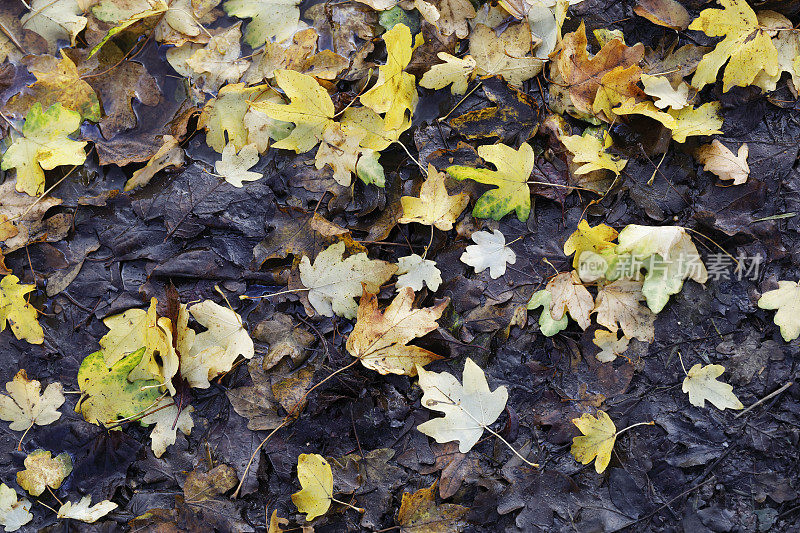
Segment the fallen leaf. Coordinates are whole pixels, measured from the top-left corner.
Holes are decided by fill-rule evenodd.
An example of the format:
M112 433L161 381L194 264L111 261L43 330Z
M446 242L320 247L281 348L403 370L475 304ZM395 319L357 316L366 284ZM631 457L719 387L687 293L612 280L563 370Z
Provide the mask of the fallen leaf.
M315 311L324 316L338 315L351 319L356 317L357 307L354 298L362 294L362 283L370 293L377 293L381 287L397 270L396 266L382 260L371 260L362 252L343 258L345 250L345 243L341 241L333 244L317 255L313 264L304 255L299 266L300 276L303 285L309 289L308 298Z
M432 307L413 310L414 292L409 286L400 291L389 306L382 313L378 308L377 295L370 292L365 288L360 301L356 323L347 341L346 347L349 353L361 361L365 367L383 374L416 375L416 369L442 357L420 347L407 345L409 341L422 336L438 328L437 321L448 304L449 298Z
M672 128L672 136L675 141L679 143L684 143L689 136L722 134L723 119L720 114L722 107L720 102L708 102L696 108L688 106L678 110L669 110L668 112L675 120L675 124Z
M382 36L387 48L387 63L379 68L378 78L374 86L360 96L361 103L377 113L385 113L384 122L387 130L400 128L407 119L405 115L412 116L418 100L415 79L413 75L404 71L411 59L412 49L412 37L409 28L403 24L397 24Z
M602 131L602 140L588 128L582 135L561 136L559 139L573 155L573 162L582 164L573 172L577 175L582 175L597 170L608 170L617 175L623 170L627 163L627 159L621 159L607 152L608 148L612 146L612 140L607 131Z
M16 478L19 485L33 496L40 496L47 487L58 489L64 480L72 471L73 467L72 460L69 454L65 452L53 458L50 451L38 449L28 454L24 461L25 470L17 472Z
M0 419L11 422L10 429L14 431L25 431L35 424L40 426L47 425L59 419L62 415L57 409L64 403L63 388L59 382L49 384L40 396L41 384L36 380L29 380L25 370L21 369L10 382L6 383L6 389L9 395L0 395Z
M491 28L483 24L477 23L473 29L469 41L470 54L475 63L475 73L480 76L502 76L510 85L519 87L524 81L532 78L541 72L544 62L540 59L529 55L533 45L532 35L528 24L512 23L499 35Z
M758 307L762 309L773 310L777 310L774 319L774 323L780 327L781 334L784 340L788 342L793 340L800 336L800 289L797 282L783 280L778 282L779 289L768 291L762 294L757 303Z
M109 368L106 364L103 350L95 352L84 358L78 371L77 379L82 395L75 408L76 412L81 414L90 423L109 426L122 419L139 415L155 405L159 396L158 387L160 383L154 380L141 380L130 382L128 376L140 363L146 350L142 348L117 361Z
M703 56L691 81L691 85L699 90L708 84L716 81L718 72L727 61L723 77L723 92L727 92L732 86L749 86L762 69L769 76L775 75L779 68L777 51L766 29L760 25L755 13L745 0L718 0L723 9L705 9L689 26L689 30L699 30L711 37L725 37L716 46L712 52Z
M690 403L695 406L703 408L706 400L722 411L727 408L738 410L745 408L733 393L733 386L716 380L725 370L725 366L713 364L707 365L695 364L688 372L682 384L682 391L688 393Z
M446 372L439 373L428 371L418 365L419 384L424 393L420 403L426 408L444 413L444 417L432 419L417 426L418 430L441 443L458 440L460 453L467 453L478 441L487 427L495 422L504 409L508 398L507 389L503 386L490 390L483 370L468 357L465 362L463 374L463 385L452 375Z
M244 40L251 48L255 49L274 39L277 43L283 41L292 35L297 30L300 16L299 6L300 0L227 0L223 7L228 15L240 18L251 18L246 28L244 36Z
M598 410L596 418L586 412L579 417L571 420L583 435L574 437L571 452L575 459L583 464L588 464L594 460L596 473L602 473L608 465L617 434L616 427L610 417L603 410Z
M36 242L60 240L65 237L71 223L69 217L65 217L61 214L54 215L46 219L43 218L49 209L62 203L62 201L49 195L45 197L34 197L24 193L17 193L15 179L7 179L0 187L0 197L4 200L0 204L0 240L2 240L2 251L8 253Z
M131 176L125 184L124 191L130 191L137 187L144 186L159 172L169 167L180 167L184 165L185 159L185 153L178 140L170 135L164 135L162 139L163 144L158 150L150 159L145 166L134 171Z
M203 91L210 93L216 93L224 83L237 83L249 66L249 61L240 58L241 52L240 42L241 34L241 22L227 28L222 28L215 30L205 47L194 52L186 61L187 65L195 73L201 76L204 81Z
M92 497L88 495L82 498L78 503L66 502L58 509L57 518L62 519L73 519L92 524L119 506L116 503L106 500L97 503L93 506L90 506Z
M57 50L57 40L66 40L70 42L71 46L75 46L77 36L86 26L88 18L81 16L84 10L79 6L78 0L32 0L29 12L21 17L20 21L24 29L32 31L43 37L47 42L51 54Z
M503 144L478 146L478 153L481 158L494 165L497 170L480 169L459 165L448 167L446 172L458 180L468 179L498 187L484 193L477 201L473 210L473 216L480 218L491 218L497 221L512 211L516 212L517 218L521 221L526 221L530 215L531 196L528 184L534 164L534 156L532 147L524 142L518 150Z
M219 92L217 98L209 100L204 107L198 121L198 129L206 128L206 143L220 154L227 144L233 144L238 151L248 144L252 144L245 118L248 112L250 102L259 102L262 95L269 94L270 88L266 85L247 87L242 83L224 85Z
M497 279L505 274L507 264L516 264L516 255L512 249L506 245L504 236L497 228L492 233L481 231L474 232L471 237L476 244L467 246L459 260L475 269L478 274L489 267L491 279Z
M590 293L583 285L576 272L572 271L559 273L550 280L546 286L546 290L552 295L552 300L550 311L553 320L557 321L562 319L567 311L572 318L584 330L590 326L590 314L594 307L594 301Z
M662 109L669 107L676 110L682 109L688 105L689 86L684 82L680 82L676 90L666 76L653 76L643 73L641 79L646 94L654 98L654 103L657 108Z
M596 354L596 359L603 363L612 362L620 355L626 351L629 345L630 338L626 336L618 337L618 332L601 329L597 329L594 334L593 342L597 347L602 348L600 352Z
M617 323L627 338L636 338L644 342L651 343L654 339L655 331L654 327L655 315L648 307L639 303L646 299L642 293L642 282L627 280L617 280L601 288L598 292L593 313L597 313L597 322L613 332L617 332Z
M225 464L221 464L207 471L203 471L196 469L188 474L184 483L183 489L185 501L190 502L194 502L206 500L216 497L234 488L238 482L238 478L234 469Z
M691 17L685 7L675 0L638 0L634 10L636 14L645 18L655 24L675 30L686 30L691 22Z
M443 35L450 35L455 34L458 38L465 39L469 34L469 29L468 20L472 19L476 16L476 12L471 2L467 0L415 0L415 6L428 22L435 25L441 31Z
M543 307L538 323L542 334L548 337L552 336L566 328L568 324L568 317L566 313L558 320L553 319L551 312L552 302L552 294L547 290L541 290L534 293L531 297L527 305L527 310L533 310L539 307Z
M563 247L564 253L567 256L574 254L573 261L573 268L578 268L580 261L580 257L584 251L590 251L599 254L605 251L615 249L617 244L610 242L617 238L618 232L611 227L602 223L590 228L587 220L583 219L579 223L576 230L565 242Z
M41 104L36 102L26 116L22 131L23 136L16 138L4 154L1 166L2 170L16 169L17 173L16 190L36 197L44 191L45 177L42 169L49 170L61 165L81 165L86 159L84 148L87 143L73 140L67 137L79 128L81 120L80 114L64 108L58 102L43 112Z
M422 290L423 286L427 286L431 291L436 292L442 282L441 273L437 267L435 261L425 259L415 253L411 255L399 258L397 263L398 269L396 273L398 277L395 287L397 292L401 292L402 288L409 287L414 291L418 291Z
M305 350L314 342L315 337L305 329L301 327L288 315L281 313L275 313L271 319L260 322L254 329L253 337L269 345L269 350L263 358L263 370L268 370L281 361L284 357L289 356L293 364L298 365L307 357Z
M400 199L403 210L403 216L398 219L399 223L406 224L414 222L426 225L432 225L443 231L451 230L455 221L467 205L469 201L469 195L465 193L460 193L453 195L449 195L445 183L445 173L438 172L430 163L428 169L428 175L420 190L419 197L404 196Z
M16 531L33 519L33 515L29 511L32 505L26 498L19 499L15 490L9 487L4 483L0 483L0 525L4 526L4 531L9 532Z
M21 285L18 277L9 273L0 280L0 331L5 330L7 324L17 339L23 339L32 344L42 344L44 339L43 330L39 324L37 310L26 300L25 296L36 289L36 285Z
M150 434L151 440L151 449L156 457L161 457L169 446L175 443L178 429L184 434L189 435L194 425L191 414L195 409L191 406L184 406L180 411L173 398L164 397L157 404L147 410L148 414L141 418L141 424L156 424Z
M750 174L750 170L747 160L749 151L747 143L743 143L739 148L737 154L735 154L718 140L714 139L711 144L703 145L698 148L695 152L695 156L699 163L704 165L703 169L713 173L724 180L732 180L734 185L739 185L746 182Z
M302 489L291 495L292 502L297 506L299 512L306 514L305 521L311 521L317 517L325 514L330 507L333 493L333 479L331 467L323 457L317 454L301 454L298 458L297 473Z
M241 148L237 154L236 147L230 143L225 146L222 152L221 160L215 163L215 172L225 178L227 182L236 187L242 188L245 181L254 181L262 178L263 174L248 170L259 162L259 152L256 144L248 144Z
M401 504L397 517L397 522L402 533L426 533L457 532L463 531L466 526L465 521L469 508L455 504L442 504L436 505L435 496L437 483L435 482L430 487L421 489L412 494L404 492L402 497Z
M445 52L439 52L436 57L445 62L431 66L429 70L424 74L419 83L420 86L430 89L440 90L451 84L451 93L457 95L463 95L467 90L468 84L476 67L476 63L473 57L467 54L464 58L459 58Z

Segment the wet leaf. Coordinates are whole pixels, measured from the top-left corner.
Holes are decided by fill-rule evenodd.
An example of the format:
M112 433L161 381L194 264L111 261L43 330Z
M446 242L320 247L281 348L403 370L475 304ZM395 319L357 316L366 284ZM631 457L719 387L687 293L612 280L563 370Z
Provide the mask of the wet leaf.
M236 187L243 187L244 182L254 181L262 178L263 174L248 170L259 162L259 157L258 150L255 144L249 144L243 147L237 152L235 146L229 143L223 150L221 160L215 163L215 172L225 178L226 181Z
M0 280L0 331L5 330L7 324L17 339L23 339L32 344L42 344L44 339L43 331L38 321L38 312L26 299L26 295L36 289L35 285L23 285L19 283L19 278L12 274L8 274Z
M310 521L325 514L330 507L333 490L333 480L331 468L327 461L321 456L317 454L302 454L298 457L297 474L302 490L291 495L292 501L297 507L299 512L306 514L306 521Z
M410 256L402 257L398 258L398 269L396 273L398 277L395 285L397 292L401 292L402 288L409 287L414 291L418 291L422 290L423 286L427 286L431 291L436 292L442 282L441 273L437 267L435 261L424 259L418 255L414 254Z
M300 14L298 7L300 2L296 0L227 0L223 6L227 14L235 17L251 19L246 28L244 38L246 43L254 49L272 40L280 42L291 36L297 30Z
M18 472L16 476L19 485L33 496L40 496L47 487L58 489L66 477L72 472L73 466L72 461L68 453L62 453L55 457L48 451L39 449L28 454L24 461L25 470Z
M465 527L464 519L470 508L454 504L436 504L436 481L431 487L421 489L413 493L404 493L402 497L401 506L398 512L397 521L402 533L435 533L444 531L453 532L463 531Z
M66 502L58 509L57 517L61 519L65 518L78 520L87 523L93 523L95 522L119 506L117 504L108 500L104 500L91 506L91 496L86 495L78 503Z
M406 196L400 197L404 215L398 219L399 223L406 224L414 222L426 225L432 225L443 231L451 230L455 221L467 205L469 201L469 195L465 193L460 193L453 195L449 195L445 183L445 173L438 172L430 163L428 169L428 176L420 190L419 197Z
M572 421L584 435L574 437L571 452L576 460L584 464L590 464L594 459L596 473L602 473L606 468L610 460L617 434L616 427L610 417L603 410L598 410L597 417L585 413Z
M9 428L14 431L25 431L35 424L41 426L50 424L61 418L61 413L57 410L64 402L63 389L61 384L57 382L49 384L40 396L41 384L36 380L29 380L25 370L21 369L10 382L6 383L7 395L0 396L0 419L11 422Z
M31 502L24 498L19 499L15 490L9 487L4 483L0 483L0 525L4 526L4 531L9 532L16 531L33 519L33 515L29 511L31 507Z
M747 160L749 152L747 143L741 144L736 155L716 138L711 144L704 145L698 148L695 152L695 156L699 163L704 165L703 169L713 173L724 180L732 180L732 185L739 185L745 183L749 177L750 169Z
M553 319L551 312L552 302L552 294L547 290L541 290L534 293L527 304L527 310L533 310L542 307L542 311L538 323L542 334L548 337L552 336L566 328L568 324L568 316L565 312L558 320Z
M758 301L758 307L762 309L773 310L777 310L774 319L774 323L780 327L781 334L785 341L789 342L800 336L800 289L797 282L789 281L778 281L779 288L774 290L768 291L762 294Z
M550 313L554 321L560 321L569 311L569 315L584 330L590 326L590 314L594 307L594 300L579 278L576 271L559 273L548 282L546 289L552 296L552 301L550 309Z
M692 405L703 408L707 400L720 410L728 408L739 410L745 408L733 393L733 387L716 379L725 371L725 367L715 364L707 365L695 364L688 372L682 384L682 391L689 394L689 400Z
M471 238L477 244L468 246L459 259L464 263L474 268L477 274L488 268L491 279L497 279L505 274L507 264L516 264L516 255L512 249L506 245L504 236L497 228L491 233L484 231L478 231L472 234Z

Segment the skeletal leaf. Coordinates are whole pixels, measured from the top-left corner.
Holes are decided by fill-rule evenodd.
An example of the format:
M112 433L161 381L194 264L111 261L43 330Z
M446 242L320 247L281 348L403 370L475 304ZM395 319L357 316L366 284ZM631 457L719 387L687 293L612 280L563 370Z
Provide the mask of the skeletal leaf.
M505 236L496 228L492 233L481 231L474 232L471 237L476 244L468 246L460 258L462 262L474 268L477 274L488 268L492 279L497 279L505 274L507 264L516 264L516 255L512 249L505 244Z
M385 261L371 260L362 252L344 258L345 243L341 241L333 244L318 254L313 264L304 255L299 266L301 280L304 286L310 289L308 296L310 302L316 311L324 316L338 315L347 318L356 318L357 308L354 298L362 294L362 283L366 285L366 290L372 293L377 293L382 285L393 275L397 267Z
M44 341L43 331L37 320L38 312L26 299L25 295L36 289L35 285L21 285L18 277L10 273L0 280L0 331L5 330L7 324L17 339L23 339L32 344L40 344Z
M574 171L576 175L582 175L597 170L607 169L617 175L625 168L627 160L618 158L607 152L613 143L609 134L604 131L601 139L589 131L585 131L582 135L563 136L559 138L573 155L574 163L584 163Z
M302 489L291 495L292 502L297 506L299 512L306 514L306 521L311 521L317 517L325 514L331 506L333 491L333 478L330 464L319 454L301 454L298 458L297 473Z
M563 249L566 256L574 254L573 261L573 268L578 268L581 254L586 251L591 251L598 254L607 250L612 250L616 247L616 243L610 242L617 238L618 232L610 226L601 223L591 228L585 218L579 223L575 232L565 241Z
M0 419L11 422L10 429L14 431L24 431L35 424L40 426L47 425L59 419L62 414L57 410L65 401L62 391L62 386L59 382L52 383L45 388L44 392L40 396L41 384L36 380L29 380L25 370L21 369L10 382L6 384L7 395L0 395Z
M445 52L439 52L436 56L445 63L435 64L424 74L419 83L420 86L430 89L434 89L438 90L450 85L452 94L461 95L465 93L476 66L476 62L470 55L466 55L463 59L454 56Z
M727 92L732 86L749 86L762 69L769 76L775 75L779 68L777 51L767 30L760 25L755 13L745 0L718 0L723 9L706 9L690 24L689 29L703 31L707 36L718 37L724 36L723 40L717 44L713 51L705 55L699 64L691 82L692 86L698 89L716 81L718 72L727 61L723 77L723 92Z
M29 511L31 507L31 502L24 498L19 499L15 490L9 487L4 483L0 483L0 525L4 526L5 532L12 532L17 530L32 520L33 516Z
M349 353L361 361L365 367L383 374L416 375L416 369L442 357L420 347L407 345L409 341L425 335L438 327L437 322L450 300L445 300L433 307L413 310L414 292L409 286L400 291L389 306L382 313L378 308L377 295L364 290L358 310L357 321L347 341L346 347Z
M414 75L403 71L411 60L412 48L412 35L407 25L397 24L382 36L387 48L387 63L379 68L377 83L360 97L360 102L377 113L385 113L385 129L389 130L399 128L405 121L407 116L412 116L418 100Z
M610 417L603 410L598 410L596 418L585 412L580 418L576 418L571 421L576 425L583 435L574 437L571 452L577 461L587 465L594 459L597 473L602 473L608 465L617 434L616 427Z
M248 170L253 166L259 162L259 153L255 144L249 144L243 147L237 152L235 147L232 143L228 143L223 150L221 160L215 163L215 172L224 177L227 182L236 187L243 187L243 183L247 181L254 181L262 178L263 174Z
M3 156L1 168L5 170L15 168L17 172L17 190L35 197L44 191L45 179L42 169L50 170L61 165L80 165L86 160L84 149L86 142L72 140L68 136L79 128L82 119L79 113L64 108L58 102L43 112L41 104L36 102L27 114L22 130L23 136L15 139Z
M546 286L546 290L553 296L550 311L553 321L560 321L568 310L570 315L584 331L590 324L590 314L594 307L594 301L591 295L583 285L576 271L559 273L550 280Z
M712 172L723 180L732 180L733 185L739 185L746 182L750 174L750 170L747 160L749 151L747 143L743 143L739 148L737 154L735 154L718 140L714 139L711 144L703 145L696 150L695 156L699 163L704 165L704 170Z
M460 193L450 196L445 185L445 174L437 171L430 163L428 169L428 176L421 188L419 197L405 196L401 197L401 203L403 210L403 216L397 221L403 224L414 222L426 225L432 225L443 231L451 230L455 221L467 205L469 201L469 195L465 193Z
M53 458L50 451L38 449L28 454L24 461L25 470L18 472L16 476L19 485L34 497L42 494L48 486L53 489L59 488L66 477L72 472L73 464L69 454L65 452Z
M78 520L87 523L93 523L115 509L118 505L108 500L104 500L91 506L91 495L86 495L78 503L66 502L58 509L57 516L60 519L66 518Z
M435 418L417 426L418 430L441 443L458 440L460 453L467 453L481 437L485 429L497 419L505 407L508 397L507 389L503 386L490 390L483 370L468 357L465 362L463 374L463 385L452 375L446 372L439 373L428 371L418 365L419 383L424 393L421 402L424 407L444 413L445 417Z
M527 310L532 310L541 307L543 308L539 319L539 325L541 333L546 336L550 337L563 330L568 326L568 317L565 313L559 320L554 320L550 311L552 304L552 294L547 290L540 290L533 294L527 305Z
M682 384L682 391L689 394L689 400L692 405L703 408L706 400L722 411L727 408L739 410L744 407L733 392L733 387L716 379L725 372L725 367L715 364L707 365L695 364L688 372Z
M604 363L613 361L627 349L631 338L624 336L618 337L618 331L610 331L603 329L597 329L594 334L593 343L602 350L595 355L597 360Z
M429 487L420 489L412 494L404 491L397 517L400 533L430 533L463 531L465 525L464 520L470 508L455 504L436 504L437 481Z
M780 327L781 334L786 342L792 341L800 336L800 288L797 282L789 281L778 281L779 288L763 293L758 302L758 307L762 309L773 310L777 310L774 319L774 323Z
M400 292L403 288L408 287L414 291L418 291L422 290L423 286L427 286L431 291L436 292L442 281L440 270L436 267L436 262L428 259L424 259L415 253L409 256L398 258L398 269L396 273L399 276L395 285L397 292Z
M494 164L497 170L480 169L457 165L446 168L448 174L459 180L469 179L498 187L484 193L477 201L473 210L473 216L480 218L490 218L497 220L514 210L520 221L526 221L530 215L531 196L528 184L534 164L534 156L532 146L523 142L518 151L504 144L484 145L478 147L478 155L488 162Z

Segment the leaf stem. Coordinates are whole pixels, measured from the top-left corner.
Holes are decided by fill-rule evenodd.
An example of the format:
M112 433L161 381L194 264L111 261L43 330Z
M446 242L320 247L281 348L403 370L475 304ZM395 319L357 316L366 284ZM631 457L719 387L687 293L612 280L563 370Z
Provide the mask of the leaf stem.
M486 426L483 426L485 429L505 444L517 457L528 465L534 468L539 468L540 464L531 462L524 457L508 442L498 433Z
M614 436L615 438L622 434L623 433L633 428L638 426L649 425L653 425L656 423L653 421L650 421L646 422L642 422L633 424L616 432Z
M331 501L332 501L350 508L362 514L366 512L364 508L357 507L351 504L342 501L337 499L332 496L330 496Z
M242 487L253 461L256 454L260 451L263 446L276 432L287 424L289 420L288 416L281 424L270 432L261 442L251 455L251 456L243 473L240 482L236 489L232 495L232 499L236 499Z

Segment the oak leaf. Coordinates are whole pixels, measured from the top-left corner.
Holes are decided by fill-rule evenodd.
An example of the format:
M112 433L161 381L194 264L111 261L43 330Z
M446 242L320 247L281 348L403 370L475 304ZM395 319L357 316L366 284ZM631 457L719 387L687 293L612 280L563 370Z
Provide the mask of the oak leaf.
M424 407L444 413L445 417L435 418L417 426L418 430L442 443L458 440L460 453L467 453L478 441L487 427L495 422L504 409L508 398L508 392L504 385L491 392L483 370L468 357L465 362L463 374L463 385L452 375L446 372L436 373L418 366L419 383L424 393L421 402Z
M57 382L49 384L40 396L41 384L36 380L29 380L25 370L21 369L10 382L6 384L7 395L0 395L0 419L11 422L10 429L14 431L25 431L35 424L40 426L47 425L59 419L62 414L57 410L64 402L63 389L61 384Z
M318 254L314 261L313 265L307 257L303 257L299 266L300 276L303 285L309 289L308 298L314 309L323 316L337 315L352 319L356 317L357 307L354 298L362 294L362 282L369 293L377 293L381 287L397 270L396 266L382 260L370 260L365 252L360 252L344 259L345 243L341 241L333 244Z
M504 144L486 145L477 147L479 156L495 166L497 170L480 169L459 165L451 166L446 169L447 173L458 180L471 179L478 182L498 187L486 192L478 199L472 212L474 217L498 220L513 210L520 221L526 221L530 215L531 195L528 184L534 164L534 156L532 146L523 142L518 151Z
M416 369L442 357L421 347L406 344L412 340L438 329L437 321L449 303L447 299L432 307L413 310L414 292L410 287L405 287L397 295L389 306L382 313L378 308L377 294L370 293L365 289L361 297L356 323L345 345L349 353L361 361L365 367L383 374L416 375Z
M688 393L690 403L695 406L703 408L706 400L722 411L727 408L739 410L745 408L733 392L733 386L716 380L725 370L725 366L713 364L707 365L695 364L688 372L682 384L682 391Z
M733 185L739 185L746 182L750 174L750 170L747 160L749 151L747 143L743 143L739 148L737 154L735 154L718 140L714 139L711 144L700 146L695 152L695 156L699 163L704 165L703 169L713 173L723 180L732 180Z

